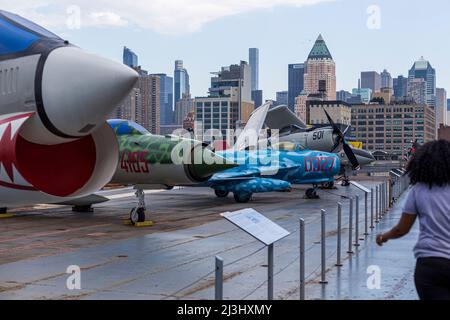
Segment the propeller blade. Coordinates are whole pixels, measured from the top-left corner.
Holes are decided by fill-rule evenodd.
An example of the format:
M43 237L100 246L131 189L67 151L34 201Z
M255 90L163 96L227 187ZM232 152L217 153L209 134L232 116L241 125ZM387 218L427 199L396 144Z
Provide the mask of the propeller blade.
M346 129L344 130L343 135L345 136L350 128L351 126L352 125L348 125Z
M343 147L344 151L352 166L353 170L360 170L360 166L359 162L356 157L352 149L345 140L343 143Z

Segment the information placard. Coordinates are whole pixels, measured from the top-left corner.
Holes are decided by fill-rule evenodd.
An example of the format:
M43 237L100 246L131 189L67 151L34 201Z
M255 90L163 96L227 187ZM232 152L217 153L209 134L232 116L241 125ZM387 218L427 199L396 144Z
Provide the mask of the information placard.
M268 246L288 236L291 233L267 218L255 210L250 208L239 210L239 211L223 213L220 215L256 239Z

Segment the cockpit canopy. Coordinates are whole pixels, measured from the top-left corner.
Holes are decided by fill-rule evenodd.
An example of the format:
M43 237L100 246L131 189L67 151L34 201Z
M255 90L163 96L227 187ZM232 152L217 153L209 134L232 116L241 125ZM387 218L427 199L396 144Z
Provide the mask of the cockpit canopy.
M112 128L118 136L127 135L147 135L151 133L146 129L140 125L132 121L126 120L117 119L107 120L108 123Z
M49 39L63 41L61 38L42 27L18 15L6 11L0 10L0 55L9 55L19 53L27 49L36 42L43 39Z
M304 146L298 143L291 142L285 141L286 142L282 142L272 145L272 148L277 150L284 151L290 151L295 152L307 150Z

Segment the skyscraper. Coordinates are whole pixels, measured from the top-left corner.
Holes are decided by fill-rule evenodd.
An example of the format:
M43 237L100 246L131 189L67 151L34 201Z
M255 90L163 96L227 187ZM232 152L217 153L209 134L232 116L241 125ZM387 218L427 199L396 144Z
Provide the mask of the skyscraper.
M367 88L371 89L373 93L380 92L381 86L381 77L379 73L375 71L363 71L365 72L361 72L361 88Z
M426 96L427 88L427 84L425 80L421 78L416 78L414 79L408 80L408 97L412 98L417 104L427 104Z
M436 120L436 128L438 129L441 123L442 124L447 125L447 92L445 89L441 88L437 88L436 91L436 104L435 108Z
M253 90L251 94L252 94L251 98L255 105L255 108L262 106L263 102L263 91L261 90Z
M296 64L289 64L288 67L288 105L289 109L294 112L295 108L295 98L303 91L304 87L304 81L305 65L302 63L298 63Z
M249 62L251 69L251 89L252 91L259 90L259 49L257 48L250 48L249 51Z
M186 69L184 68L182 60L176 60L175 62L174 79L174 103L176 104L183 96L183 94L190 94L190 90L189 75Z
M389 88L393 89L393 79L390 73L385 69L384 69L380 76L381 78L381 88Z
M138 56L130 49L126 47L124 47L123 52L123 62L126 66L127 65L132 68L137 68L138 66Z
M424 98L427 104L433 107L436 105L436 72L429 62L422 57L414 63L412 67L409 71L408 84L415 79L423 79L426 83L426 87L425 98Z
M335 63L322 36L319 35L311 51L305 64L304 85L304 89L307 94L322 94L324 100L336 100L336 68Z
M279 105L288 105L288 91L279 91L281 92L276 92L276 104Z
M401 75L397 76L399 77L393 79L393 83L394 95L396 98L403 98L407 96L407 89L408 79Z
M160 76L149 75L147 71L146 71L139 67L134 68L139 74L139 78L134 87L126 98L119 105L113 115L115 118L131 120L136 122L144 127L154 134L159 134L160 130Z
M160 79L160 121L161 125L169 125L174 124L175 117L174 116L173 99L174 101L173 91L174 85L173 78L164 74L154 74L154 76L158 76Z

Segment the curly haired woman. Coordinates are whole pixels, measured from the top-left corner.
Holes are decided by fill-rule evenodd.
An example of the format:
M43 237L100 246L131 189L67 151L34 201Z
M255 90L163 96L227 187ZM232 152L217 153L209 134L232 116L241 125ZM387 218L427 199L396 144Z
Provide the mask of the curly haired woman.
M412 187L408 195L400 221L392 230L377 236L377 242L380 246L392 239L397 239L409 233L418 217L420 225L420 232L418 241L414 249L414 253L417 260L414 278L417 291L421 300L450 300L450 141L439 140L425 144L418 149L408 164L407 171L411 180Z

